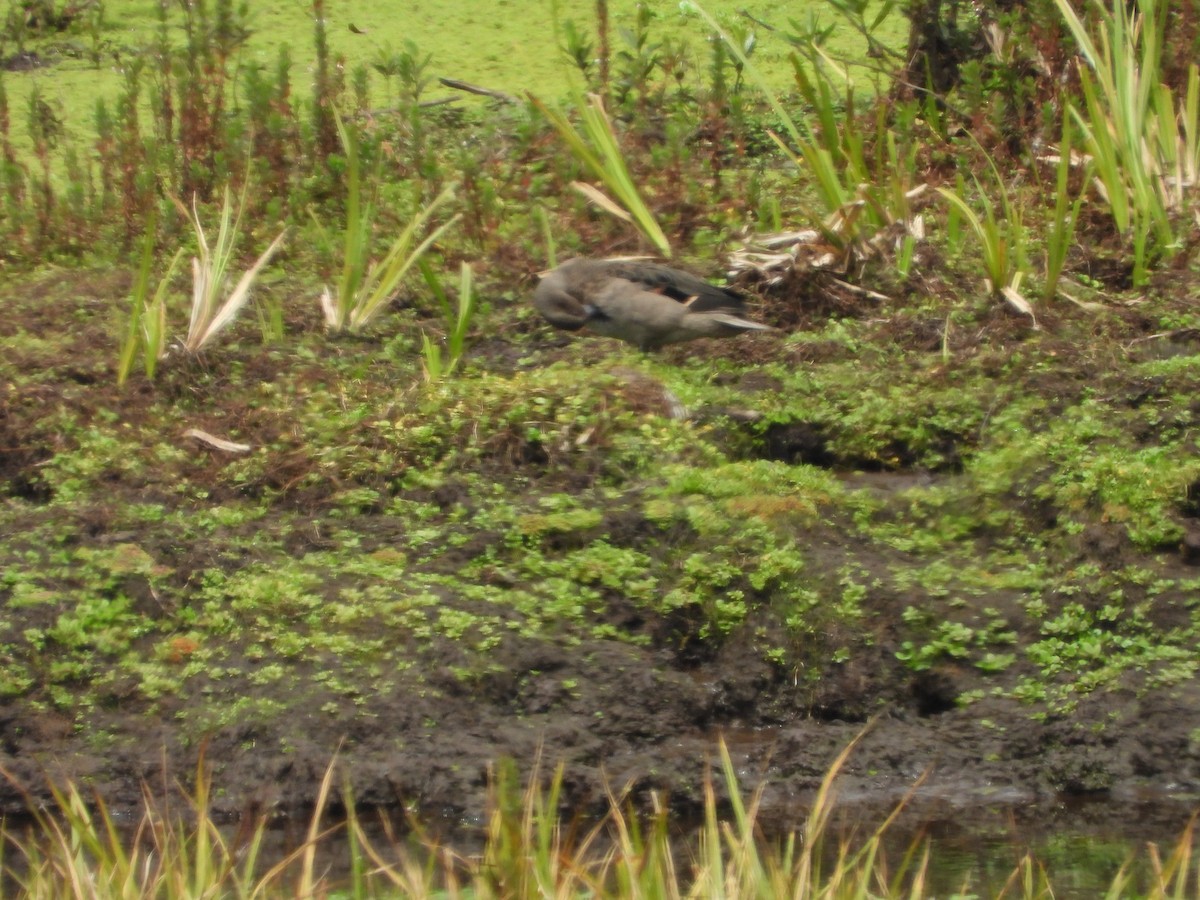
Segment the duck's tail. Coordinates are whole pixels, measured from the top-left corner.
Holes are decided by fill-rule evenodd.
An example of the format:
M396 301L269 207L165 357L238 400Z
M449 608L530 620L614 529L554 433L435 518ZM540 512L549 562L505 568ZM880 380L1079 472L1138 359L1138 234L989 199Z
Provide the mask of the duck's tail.
M777 331L774 327L742 318L729 313L715 311L695 314L722 326L738 331Z

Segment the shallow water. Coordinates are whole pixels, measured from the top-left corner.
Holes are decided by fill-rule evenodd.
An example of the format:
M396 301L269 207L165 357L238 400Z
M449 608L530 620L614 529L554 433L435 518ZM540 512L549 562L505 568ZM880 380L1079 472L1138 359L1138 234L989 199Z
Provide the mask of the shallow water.
M1034 859L1035 889L1043 871L1057 899L1086 900L1106 895L1122 865L1129 865L1133 880L1121 896L1141 896L1152 875L1147 845L1155 844L1162 859L1169 855L1193 816L1200 812L1200 798L1157 794L1138 797L1076 797L1020 802L974 802L962 797L915 796L883 839L883 858L893 874L913 845L929 841L930 855L923 896L942 898L993 897L999 895L1027 855ZM857 848L889 812L876 801L841 803L834 811L824 853L827 872L836 858L840 841ZM432 818L429 833L464 859L480 853L484 844L482 822ZM272 829L263 863L273 864L303 842L308 823L291 820ZM349 870L343 842L335 837L319 855L318 871L325 871L334 884L344 881ZM370 840L380 849L391 846L377 817L363 813ZM694 831L683 830L678 838L676 859L682 865L695 854ZM403 853L423 855L422 845L402 823L392 823L396 833L403 834ZM768 841L785 839L786 829L774 830L765 822ZM1200 860L1193 860L1191 884L1195 884Z
M1121 867L1129 863L1135 888L1146 885L1150 873L1148 845L1154 844L1163 859L1169 855L1200 807L1200 799L1157 794L1118 799L1107 796L1062 798L1014 803L969 802L963 798L916 799L884 840L888 861L899 861L913 841L928 839L931 851L927 882L930 896L997 896L1028 854L1036 863L1035 871L1043 870L1057 898L1095 898L1107 892ZM859 832L879 819L871 817L850 828ZM854 813L844 809L840 823L844 829Z

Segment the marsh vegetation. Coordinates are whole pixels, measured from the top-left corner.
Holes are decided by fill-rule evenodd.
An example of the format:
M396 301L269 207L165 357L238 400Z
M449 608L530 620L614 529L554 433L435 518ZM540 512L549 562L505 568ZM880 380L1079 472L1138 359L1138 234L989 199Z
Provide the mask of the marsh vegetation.
M423 42L414 20L354 20L329 0L290 8L289 42L271 38L277 11L218 0L155 4L144 28L116 2L9 3L0 48L0 733L7 813L57 805L72 832L13 835L34 872L75 884L98 865L136 894L135 865L100 815L139 817L181 784L204 820L191 833L150 815L141 835L193 873L242 877L202 824L212 814L256 822L318 808L408 810L494 824L486 866L445 865L423 888L512 896L543 888L643 892L810 889L825 775L889 808L916 782L945 795L1028 803L1075 794L1193 798L1200 779L1200 460L1196 177L1200 162L1199 11L1167 2L828 4L793 13L710 4L548 4L537 26L557 72L552 89L480 76ZM739 288L771 332L647 353L550 330L528 303L538 273L571 256L651 255ZM1171 896L1196 890L1188 836L1146 860L1136 890ZM599 869L556 845L560 810L590 817L626 856ZM864 850L845 891L928 893L920 861L886 866ZM756 847L740 796L797 839L777 854ZM671 861L661 840L671 820L703 821L699 855ZM417 890L421 866L358 860L384 877L352 891ZM1020 864L1009 891L1029 897L1050 889L1034 861ZM322 891L302 849L283 891ZM539 754L562 774L518 790ZM733 735L720 778L709 775L719 734ZM518 761L502 791L488 774L498 759Z

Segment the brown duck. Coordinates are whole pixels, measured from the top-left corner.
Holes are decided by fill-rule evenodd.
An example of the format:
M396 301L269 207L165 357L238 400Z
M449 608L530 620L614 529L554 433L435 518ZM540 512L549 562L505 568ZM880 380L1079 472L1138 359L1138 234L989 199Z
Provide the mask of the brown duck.
M770 331L774 328L742 318L743 298L735 291L714 286L691 274L659 264L637 261L575 259L568 260L543 276L534 293L533 303L553 327L574 331L584 328L601 335L619 338L645 351L702 337L728 337L747 331Z

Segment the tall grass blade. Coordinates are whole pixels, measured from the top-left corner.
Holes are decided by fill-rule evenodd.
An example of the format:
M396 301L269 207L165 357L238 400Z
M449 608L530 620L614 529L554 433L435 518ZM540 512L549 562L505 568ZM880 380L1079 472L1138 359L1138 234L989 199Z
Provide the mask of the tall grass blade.
M118 385L122 387L130 375L140 348L143 361L143 370L149 380L154 380L159 362L166 354L166 300L171 281L184 252L182 248L176 251L158 284L153 297L147 300L154 247L154 231L152 225L148 225L143 241L142 253L130 300L129 317L118 363Z
M1069 114L1064 114L1059 145L1055 185L1055 204L1049 233L1046 238L1045 271L1042 299L1047 302L1055 297L1062 272L1072 245L1083 197L1083 190L1072 202L1070 198L1070 179L1073 135L1071 125L1072 119ZM1083 179L1085 186L1090 177L1090 165Z
M998 244L999 236L994 229L994 219L985 222L966 201L962 196L952 189L939 187L938 191L949 201L953 209L969 224L979 240L983 251L989 291L998 292L1005 281L1006 272L1004 262L1006 256L1004 248Z
M447 343L452 367L457 365L464 352L467 334L474 317L476 306L476 295L473 279L473 269L464 261L461 265L457 313L453 320Z
M443 360L440 346L430 339L428 334L422 333L422 350L423 370L426 381L433 381L440 380L447 372Z
M196 350L202 348L219 332L230 323L237 314L246 304L250 295L250 288L258 274L280 248L285 237L285 233L280 233L268 247L244 273L208 325L200 334L195 345Z
M155 231L148 222L143 238L139 268L135 278L130 298L130 306L125 336L122 341L118 365L118 385L123 386L130 373L139 348L142 344L142 318L146 308L146 298L154 255Z
M370 205L365 212L362 208L361 167L357 133L347 129L340 115L335 115L336 126L347 160L347 178L346 217L343 235L342 269L336 296L329 295L327 289L322 299L327 324L335 330L344 328L367 268L369 248L370 228L373 217Z
M1180 173L1183 185L1193 190L1200 188L1197 182L1200 177L1200 67L1193 63L1189 68L1184 109L1181 114L1181 125L1184 136L1183 158Z
M543 241L546 248L546 254L547 268L551 269L557 267L557 245L548 215L544 206L539 205L536 209L536 214L542 233Z
M158 363L167 354L167 325L166 316L167 298L171 281L184 254L184 248L178 248L157 286L154 296L142 318L144 345L144 372L151 381L155 377Z
M635 223L634 217L623 208L597 188L585 182L573 181L571 187L595 205L612 215L628 223Z
M389 301L409 271L439 238L459 220L457 214L431 231L420 242L413 245L416 236L439 208L454 198L454 187L448 187L413 217L392 244L382 260L368 269L351 306L347 326L352 331L359 331L374 319L385 303Z
M803 844L795 877L795 896L806 896L805 892L812 890L820 881L820 862L819 857L824 835L827 831L833 806L833 792L836 778L855 749L875 724L873 718L841 751L827 770L819 787L803 830Z
M215 882L217 873L213 858L214 845L224 848L219 835L209 817L211 780L206 764L206 755L203 749L199 755L196 770L194 793L191 799L196 821L193 843L191 871L192 879L191 889L193 896L199 896Z
M748 880L757 895L764 900L771 900L771 893L766 872L757 851L757 842L755 836L755 814L761 794L761 787L754 792L750 810L747 809L742 799L734 766L726 744L722 738L719 746L722 771L733 809L736 828L734 845L738 856L738 867L743 876L740 880L744 883Z
M700 895L716 900L724 900L726 893L725 863L722 853L722 837L716 814L717 804L711 778L706 778L704 788L705 821L700 837L701 845L701 869L696 875L694 888Z
M579 100L581 130L577 130L564 113L549 106L536 97L531 97L532 101L563 139L577 160L609 190L611 198L594 187L576 185L588 198L607 211L635 224L638 229L664 258L672 255L670 243L635 183L600 96L590 94L586 101Z
M301 873L297 888L297 895L303 897L314 896L315 885L314 878L314 869L315 857L321 833L320 824L332 789L333 777L337 762L336 753L327 768L322 780L310 819L308 831L301 858Z

